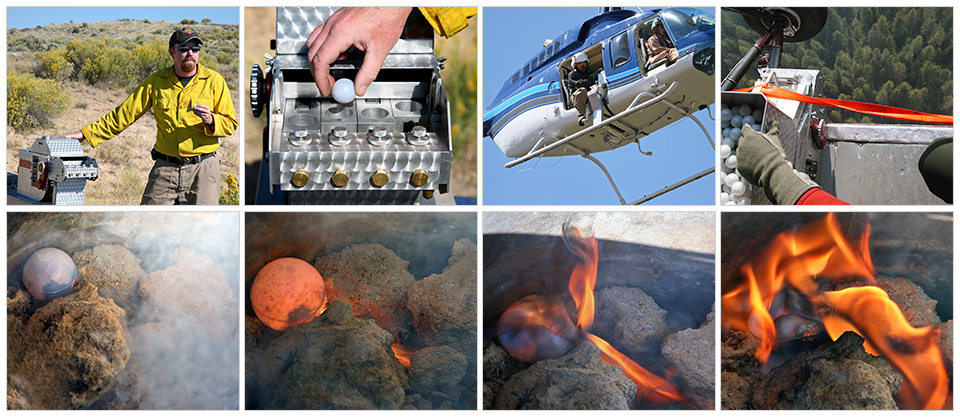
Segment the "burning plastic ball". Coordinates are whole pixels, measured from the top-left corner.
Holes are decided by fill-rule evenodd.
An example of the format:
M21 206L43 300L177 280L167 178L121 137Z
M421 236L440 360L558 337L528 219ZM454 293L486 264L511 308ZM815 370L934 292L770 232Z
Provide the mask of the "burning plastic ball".
M334 83L332 94L333 98L340 104L346 104L351 102L355 99L356 95L354 83L352 80L345 78L341 78Z
M576 345L575 341L578 331L561 303L557 300L547 298L537 295L528 295L514 303L505 310L496 324L495 329L499 341L510 356L522 361L530 363L545 359L560 358Z
M308 322L318 316L324 311L326 304L325 287L323 279L319 273L311 264L297 258L279 258L265 265L258 273L250 289L250 298L252 307L257 317L267 326L278 331L284 331L297 324Z
M40 300L48 300L69 294L75 285L78 275L78 270L75 263L67 253L60 249L48 247L36 251L28 258L24 266L22 278L27 291L34 297Z

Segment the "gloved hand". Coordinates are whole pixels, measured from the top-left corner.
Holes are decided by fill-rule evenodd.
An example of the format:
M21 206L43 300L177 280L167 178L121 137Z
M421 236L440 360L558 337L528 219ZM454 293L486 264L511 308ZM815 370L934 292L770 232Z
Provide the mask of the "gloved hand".
M765 135L755 131L746 123L742 128L743 136L738 144L737 153L738 169L745 179L752 184L763 188L766 195L771 201L781 205L793 205L811 188L820 187L805 174L797 172L788 165L785 152L779 139L779 123L774 121L770 129Z

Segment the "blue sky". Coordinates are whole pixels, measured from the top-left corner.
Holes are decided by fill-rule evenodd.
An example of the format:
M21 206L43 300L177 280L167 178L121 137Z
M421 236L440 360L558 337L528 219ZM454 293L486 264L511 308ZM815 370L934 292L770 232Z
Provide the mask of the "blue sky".
M179 22L184 19L189 19L200 21L205 18L210 18L214 23L239 24L239 7L233 7L8 7L6 11L7 19L7 29L14 28L19 29L54 24L69 23L72 19L75 23L86 22L110 21L125 18L140 20Z
M618 205L619 200L603 172L593 162L578 156L555 157L529 161L512 168L503 168L509 160L488 136L482 142L483 205ZM715 154L701 130L693 120L683 119L641 140L643 150L654 152L650 157L640 154L635 144L593 155L607 167L626 201L631 202L714 166ZM551 38L597 14L598 8L507 8L483 7L483 109L487 108L503 84L504 80L542 48L545 39ZM657 205L715 205L716 180L711 174L646 203ZM715 125L704 110L694 114L714 137ZM715 8L700 8L715 16ZM716 117L715 104L710 111Z

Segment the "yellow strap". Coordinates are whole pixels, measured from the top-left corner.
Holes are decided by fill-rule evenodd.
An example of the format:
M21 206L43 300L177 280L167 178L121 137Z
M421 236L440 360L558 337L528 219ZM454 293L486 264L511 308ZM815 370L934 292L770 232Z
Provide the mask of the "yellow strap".
M477 14L477 7L419 7L421 12L437 33L444 37L449 38L469 26L468 19Z

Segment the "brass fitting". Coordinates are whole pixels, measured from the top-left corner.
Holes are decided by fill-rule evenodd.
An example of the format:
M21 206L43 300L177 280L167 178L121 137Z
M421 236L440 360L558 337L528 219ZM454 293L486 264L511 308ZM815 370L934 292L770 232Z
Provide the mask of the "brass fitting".
M345 170L341 169L337 169L333 174L331 178L332 184L337 187L342 187L346 185L349 181L349 176Z
M386 185L389 180L389 177L386 171L382 169L378 169L371 177L371 181L375 187L381 187Z
M303 169L298 169L293 175L291 179L291 183L296 187L302 187L306 185L309 181L309 174Z
M434 192L434 190L426 190L424 191L423 192L423 197L426 199L432 199Z
M421 169L416 169L412 174L410 182L413 186L420 187L427 183L429 179L429 175L425 170Z

